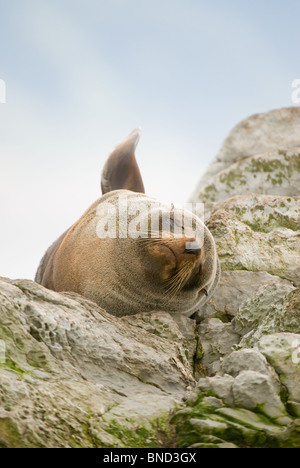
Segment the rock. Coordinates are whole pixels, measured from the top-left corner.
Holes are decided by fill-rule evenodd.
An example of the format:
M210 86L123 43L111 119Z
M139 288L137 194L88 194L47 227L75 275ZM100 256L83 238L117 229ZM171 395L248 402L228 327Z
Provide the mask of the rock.
M248 226L255 232L268 233L281 228L285 228L297 232L300 227L300 196L287 197L255 194L234 196L224 201L213 204L213 212L220 210L226 211L239 221Z
M274 371L263 355L257 350L244 350L233 353L224 360L224 371L238 362L239 370L233 369L235 377L225 374L199 380L197 391L187 402L187 407L175 412L170 422L176 429L179 447L201 447L212 446L218 448L223 443L234 443L237 447L274 448L294 448L300 446L299 430L300 420L293 419L293 415L288 414L287 409L294 405L293 410L295 410L296 402L289 402L286 407L280 397L281 393L279 384ZM243 370L250 367L257 368L262 371Z
M266 286L261 287L255 296L242 304L234 320L235 329L242 337L260 326L263 321L271 327L275 327L275 317L282 314L282 312L285 306L285 299L290 293L295 291L295 288L289 283L278 283L275 281Z
M300 403L300 334L286 333L277 333L265 336L261 338L258 344L258 348L262 354L264 354L270 364L272 365L279 376L282 384L286 387L288 394L288 399L297 403Z
M300 108L291 108L251 117L237 126L229 136L216 159L202 178L191 200L206 202L206 222L215 239L222 267L222 277L214 295L195 317L200 324L199 333L203 351L202 366L209 376L201 379L186 403L189 412L177 411L172 419L182 446L210 447L228 443L241 447L300 447L300 392L300 289L300 199L299 195L300 177Z
M143 313L136 315L122 317L122 321L145 330L149 333L159 336L172 342L180 343L185 354L182 358L183 362L187 358L192 369L194 366L194 359L196 342L195 338L197 334L196 323L184 315L176 314L172 315L172 318L168 313L157 311L158 312L147 313Z
M295 420L288 428L285 432L281 434L279 438L280 444L280 448L299 448L300 432L300 420Z
M205 185L201 186L199 192L194 195L193 201L208 202L216 202L224 200L237 195L252 194L250 193L284 196L291 196L298 195L300 182L300 147L296 147L288 150L284 149L257 155L239 161L213 176Z
M261 289L260 293L254 300L250 300L242 306L234 321L234 330L242 335L247 335L240 341L240 346L251 346L258 342L263 335L273 334L276 332L291 332L300 333L300 289L295 290L288 287L280 289L275 285L272 287L266 287Z
M300 107L292 107L283 109L276 110L266 113L254 115L246 119L240 123L234 128L226 139L218 155L200 180L197 188L192 198L193 201L197 200L200 192L202 192L204 186L212 184L210 179L233 164L251 156L273 151L279 150L283 148L288 149L300 146Z
M246 371L253 371L267 376L272 379L272 384L276 389L278 394L280 390L279 380L273 368L268 364L267 360L264 355L259 352L258 349L241 349L233 352L224 358L221 368L221 374L223 375L227 374L233 376L234 378L238 376L241 372Z
M272 380L268 376L252 370L248 370L240 373L235 379L232 388L235 406L250 410L258 410L273 419L281 422L281 418L286 418L287 416L287 412L278 395L278 389L274 387ZM287 425L287 420L283 419L283 425ZM292 422L291 418L288 422Z
M225 407L219 408L211 406L207 406L206 401L207 398L203 393L198 395L198 399L189 404L188 413L181 410L175 412L171 420L171 424L175 427L178 440L178 446L183 447L204 447L219 448L223 444L233 444L237 447L244 448L280 448L299 447L299 432L300 420L292 421L289 417L279 418L281 423L286 422L286 426L282 425L265 415L241 408L235 408Z
M208 435L204 438L208 441L206 442L191 445L189 448L214 448L225 449L229 449L236 448L234 449L240 448L234 444L230 443L222 442L222 440L215 437L211 436L211 440L209 435Z
M227 429L227 424L216 421L199 419L193 419L193 417L190 421L190 424L194 427L202 432L204 431L209 434L210 433L214 433L214 434L219 431L222 432Z
M222 401L222 400L219 399L211 396L208 396L203 398L203 402L207 407L218 408L223 407L224 405Z
M287 403L287 407L290 414L297 418L300 418L300 403L294 401L288 400Z
M170 315L161 313L153 318L160 330L160 337L143 329L146 321L144 313L140 318L140 325L136 316L136 326L108 314L93 303L75 294L60 294L49 291L30 281L16 281L0 280L0 307L1 311L0 338L5 345L5 362L0 363L0 397L3 405L0 414L0 446L9 447L101 447L148 446L160 446L156 434L157 418L167 417L168 411L181 401L188 386L194 386L193 370L187 357L187 351L184 347L185 338ZM184 318L184 332L190 334L195 327L194 322ZM195 335L195 350L198 342ZM192 348L189 341L187 348Z
M200 325L198 331L202 347L203 354L201 363L207 374L212 375L218 371L220 366L220 359L224 356L228 355L231 352L234 345L239 343L240 339L239 335L235 332L231 323L224 323L218 319L209 319L203 321Z
M230 407L238 407L262 413L269 417L281 425L287 425L292 422L279 396L281 388L276 375L267 362L263 355L256 350L246 350L243 352L239 351L233 353L226 358L222 367L222 372L229 370L233 375L224 374L202 379L198 382L198 387L201 391L212 393ZM259 369L263 372L254 371L250 368ZM234 363L237 363L237 367L233 368ZM245 360L248 356L248 362Z
M295 203L299 204L299 197L295 197L290 211L289 198L261 196L253 197L248 196L248 200L254 197L255 203L249 202L247 214L240 214L237 208L235 214L230 207L234 201L228 206L229 201L217 205L217 209L213 212L207 224L215 239L220 260L223 270L244 270L256 272L262 271L294 282L296 286L300 284L300 212L295 213ZM268 217L272 219L272 229L268 224L263 228L267 212ZM279 215L276 207L281 202L284 218ZM243 196L242 206L247 202ZM291 225L287 225L288 219L292 220ZM260 202L260 209L257 207Z
M216 411L217 414L227 418L233 422L234 422L242 427L245 425L251 428L259 434L259 430L263 431L267 436L271 436L279 435L285 432L285 429L277 425L272 423L271 421L257 413L245 409L239 408L222 408ZM266 439L263 438L262 440L265 445ZM249 435L247 433L244 432L245 435ZM267 443L265 446L267 447Z
M210 393L212 392L217 397L221 398L226 405L230 406L234 406L234 398L232 390L234 379L232 376L226 375L223 376L218 375L211 377L203 378L199 380L197 387L203 392Z
M219 284L213 297L201 309L195 317L198 322L208 318L218 318L223 321L231 321L238 313L240 308L251 299L255 300L260 290L264 287L275 285L279 291L290 286L290 290L294 289L291 283L276 276L273 276L265 272L255 272L249 271L237 270L235 271L223 271Z

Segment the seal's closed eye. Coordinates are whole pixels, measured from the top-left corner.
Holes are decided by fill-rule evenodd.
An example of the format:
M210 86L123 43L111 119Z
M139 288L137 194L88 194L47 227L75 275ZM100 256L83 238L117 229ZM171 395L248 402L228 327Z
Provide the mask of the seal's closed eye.
M185 253L189 254L198 255L200 254L201 250L201 248L198 242L194 241L192 242L186 242L185 249Z

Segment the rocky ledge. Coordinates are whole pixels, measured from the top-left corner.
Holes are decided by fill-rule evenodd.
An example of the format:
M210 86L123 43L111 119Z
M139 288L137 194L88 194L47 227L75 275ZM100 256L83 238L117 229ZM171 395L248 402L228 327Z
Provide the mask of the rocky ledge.
M257 447L300 448L300 201L299 192L300 170L300 108L291 108L254 116L238 125L225 142L216 160L212 164L192 199L207 202L207 223L215 239L222 266L222 277L214 297L191 319L158 311L120 319L110 315L96 305L75 294L56 294L28 280L0 279L0 447L137 447L252 448Z

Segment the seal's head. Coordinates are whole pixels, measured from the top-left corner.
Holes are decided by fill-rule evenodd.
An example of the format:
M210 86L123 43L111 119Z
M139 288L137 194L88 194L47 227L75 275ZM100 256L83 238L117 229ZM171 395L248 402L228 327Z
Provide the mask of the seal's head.
M94 204L72 228L49 249L41 264L37 277L43 285L57 291L74 291L96 302L110 313L119 316L128 315L156 310L163 310L172 313L182 313L190 316L200 308L212 294L218 282L220 269L214 241L210 233L199 217L190 211L160 202L142 193L144 187L134 154L139 134L138 128L111 154L104 168L102 180L103 197Z
M86 270L82 275L78 292L92 299L114 315L126 315L155 310L164 310L172 313L179 312L191 316L211 296L219 278L219 265L214 242L210 232L196 215L186 210L162 203L143 194L122 190L107 193L98 203L89 214L84 217L75 230L85 232L84 236L85 244L78 245L78 233L74 239L74 252L70 252L69 256L77 253L72 263L80 266L81 270ZM90 255L90 249L85 250L85 245L94 247L89 263L87 259ZM95 272L92 283L90 280L92 268ZM69 245L73 237L72 233L69 238ZM89 236L89 243L85 242Z

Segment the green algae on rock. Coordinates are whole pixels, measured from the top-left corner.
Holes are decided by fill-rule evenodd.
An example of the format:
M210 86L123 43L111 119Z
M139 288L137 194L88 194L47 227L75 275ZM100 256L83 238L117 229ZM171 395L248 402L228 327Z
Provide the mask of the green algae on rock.
M191 200L194 201L199 199L199 195L205 186L207 194L209 193L208 187L214 187L214 177L219 173L224 171L232 165L249 157L262 154L267 152L281 150L285 151L291 148L295 148L300 146L300 107L291 107L289 108L277 109L266 113L256 114L247 118L234 127L224 142L218 154L200 180ZM246 191L250 188L246 186ZM206 199L211 201L211 197ZM216 192L216 186L213 191ZM298 194L297 191L294 195Z
M300 228L299 197L255 196L248 195L223 202L216 204L207 224L215 239L223 270L245 270L255 272L265 272L291 281L300 286ZM266 219L271 216L272 222L270 226ZM243 211L249 199L248 210Z
M234 196L250 193L273 195L292 196L298 193L300 182L300 147L285 150L279 150L259 155L255 155L237 162L226 169L218 173L205 185L201 187L199 193L194 195L193 200L205 203L222 201ZM210 189L214 186L214 190Z

